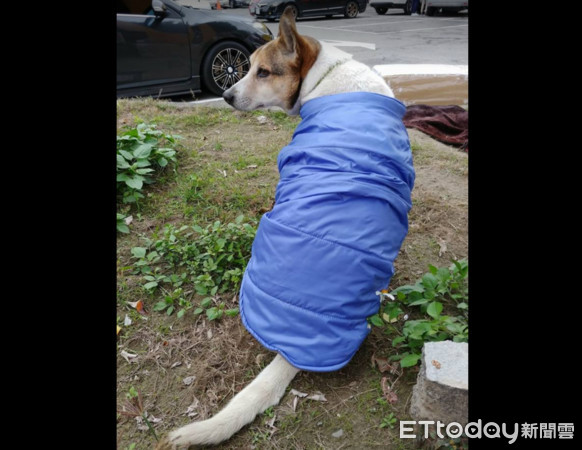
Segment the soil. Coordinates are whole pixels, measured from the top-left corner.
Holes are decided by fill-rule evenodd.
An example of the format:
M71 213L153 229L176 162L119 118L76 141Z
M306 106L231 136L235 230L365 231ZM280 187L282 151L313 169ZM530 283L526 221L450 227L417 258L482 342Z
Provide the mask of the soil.
M152 300L144 298L149 314L141 315L126 303L143 297L135 280L121 268L130 265L129 248L139 242L138 233L150 233L167 220L178 222L185 219L178 214L160 218L149 213L140 222L136 221L132 235L119 237L118 317L131 317L132 325L124 327L118 341L117 378L118 407L122 410L129 388L133 387L141 393L143 406L158 436L170 430L193 421L211 417L266 366L275 355L255 341L242 325L239 317L209 322L203 314L181 319L152 311ZM351 362L343 369L330 373L300 372L289 387L308 394L323 393L327 402L299 398L294 406L295 396L288 391L278 406L260 417L216 449L339 449L414 448L414 442L399 439L399 425L380 427L383 419L391 414L399 420L409 419L408 408L412 388L418 372L417 368L405 369L401 376L381 372L371 364L372 358L391 355L390 340L375 327ZM413 196L413 206L409 216L409 232L395 265L397 270L389 288L415 282L427 269L428 265L449 266L451 259L467 257L468 155L454 148L444 145L416 130L408 129L417 173ZM183 109L166 110L148 102L141 104L118 104L120 125L133 123L138 115L142 119L164 116L166 125L209 151L214 144L205 142L202 136L212 137L212 123L188 128L180 118L182 114L193 114ZM118 420L117 433L118 448L152 449L156 441L147 427L133 418L121 415ZM224 146L252 149L265 145L266 135L249 130L249 123L256 120L256 116L242 115L243 119L228 124L228 134L221 128ZM257 186L276 182L276 160L271 158L251 181ZM273 124L280 127L268 139L281 147L289 138L294 124ZM392 405L383 400L381 381L387 377L399 399ZM269 203L267 199L275 191L272 184L266 196L254 198L253 208L258 212ZM185 159L177 170L195 170L199 161ZM121 354L122 350L139 356L126 360ZM144 209L143 216L155 209L152 205ZM237 302L230 293L226 301ZM342 429L340 438L332 435Z

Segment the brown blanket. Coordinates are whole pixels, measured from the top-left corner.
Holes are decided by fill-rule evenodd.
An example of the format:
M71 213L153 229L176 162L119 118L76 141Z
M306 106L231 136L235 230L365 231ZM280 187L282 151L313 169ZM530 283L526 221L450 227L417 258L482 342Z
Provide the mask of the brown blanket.
M423 132L444 143L460 147L461 150L468 152L468 111L459 106L441 106L419 105L409 105L403 119L404 125L409 128L413 127Z

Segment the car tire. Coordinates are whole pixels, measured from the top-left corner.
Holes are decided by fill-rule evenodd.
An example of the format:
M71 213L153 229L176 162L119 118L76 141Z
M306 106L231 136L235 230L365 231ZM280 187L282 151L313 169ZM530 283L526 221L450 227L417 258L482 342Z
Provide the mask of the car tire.
M349 18L356 18L358 14L359 10L359 7L356 1L354 1L350 0L346 5L344 15L344 17Z
M436 8L434 7L428 7L426 10L426 15L429 16L434 16L436 11Z
M405 4L403 9L405 15L411 15L412 11L412 0L407 0Z
M388 12L388 7L375 7L377 14L382 15L386 14L387 10Z
M246 47L234 41L223 41L210 48L203 60L201 71L202 77L202 82L206 89L216 95L221 96L223 92L244 77L250 68L250 53Z

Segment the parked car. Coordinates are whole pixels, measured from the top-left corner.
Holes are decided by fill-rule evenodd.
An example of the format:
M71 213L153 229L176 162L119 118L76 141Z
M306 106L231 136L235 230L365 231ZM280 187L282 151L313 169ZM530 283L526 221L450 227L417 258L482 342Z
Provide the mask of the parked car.
M363 13L366 8L368 0L251 0L249 8L249 13L257 18L273 21L279 19L286 7L289 6L293 7L293 11L295 18L317 16L324 16L329 17L340 14L347 18L355 18L359 13Z
M250 18L231 16L222 12L197 9L178 4L170 0L117 0L117 97L146 96L169 96L201 91L203 86L214 94L219 95L243 77L250 69L250 54L260 46L273 39L273 35L266 25Z
M448 12L455 13L468 8L468 0L461 1L457 0L427 0L426 8L426 14L430 16L434 15L441 7L443 12ZM411 15L413 0L397 0L395 1L376 1L370 2L370 6L374 8L378 14L383 15L390 9L402 9L406 15ZM418 7L420 10L420 1Z
M426 9L426 15L431 16L440 10L444 13L457 13L465 9L468 9L469 5L468 0L463 1L453 0L427 0Z
M382 15L387 13L388 9L403 9L405 14L410 15L413 1L411 0L399 0L395 1L374 1L370 2L370 6L374 8L378 14ZM420 8L420 1L419 6Z
M251 0L219 0L221 5L221 8L225 9L232 8L230 9L239 8L245 8L249 6ZM215 0L210 0L210 5L211 9L216 9L217 7L217 1Z

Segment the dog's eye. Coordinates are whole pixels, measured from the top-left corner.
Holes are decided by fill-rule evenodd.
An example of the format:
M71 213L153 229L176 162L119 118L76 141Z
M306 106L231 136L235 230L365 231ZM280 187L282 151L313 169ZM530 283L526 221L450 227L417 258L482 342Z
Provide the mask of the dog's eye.
M258 77L261 78L265 78L269 76L270 74L271 73L267 70L262 68L259 68L257 74Z

